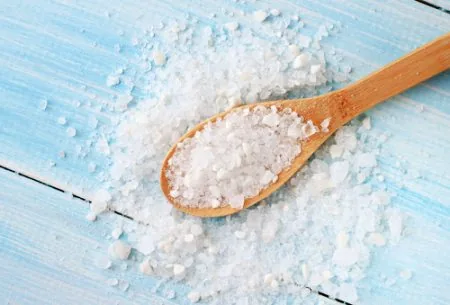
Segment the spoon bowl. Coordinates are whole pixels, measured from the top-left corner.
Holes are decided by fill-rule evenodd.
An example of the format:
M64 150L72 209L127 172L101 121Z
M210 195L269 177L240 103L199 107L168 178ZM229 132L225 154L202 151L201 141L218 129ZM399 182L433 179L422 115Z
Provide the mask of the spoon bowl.
M339 90L315 97L310 98L272 101L241 106L218 114L197 125L178 140L180 142L195 135L196 131L201 131L207 123L214 122L220 118L224 118L228 113L245 108L251 109L257 106L276 107L279 111L288 108L304 118L313 122L317 126L327 118L331 118L327 132L317 132L301 142L301 152L293 161L290 166L278 174L278 180L262 190L258 195L245 199L243 209L247 208L262 200L278 189L296 173L307 161L316 150L340 127L358 115L389 98L402 92L437 74L450 68L450 34L446 34L414 51L357 82ZM188 214L201 217L218 217L232 214L242 210L226 206L215 208L193 208L179 204L170 194L170 185L166 175L169 165L169 161L176 151L177 143L169 151L163 162L160 177L161 188L168 201L177 209Z

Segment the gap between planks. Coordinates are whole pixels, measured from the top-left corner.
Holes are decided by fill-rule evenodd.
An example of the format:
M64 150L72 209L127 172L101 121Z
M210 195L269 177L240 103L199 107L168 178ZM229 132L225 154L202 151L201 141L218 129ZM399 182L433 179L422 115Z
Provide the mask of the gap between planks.
M0 164L0 169L9 172L13 173L30 180L50 188L54 190L62 193L69 194L74 198L87 203L91 204L92 201L85 198L79 195L70 192L40 180L23 173L7 167ZM122 217L124 217L130 220L134 220L133 218L129 216L119 212L118 211L110 210L112 212Z
M441 11L445 13L450 14L450 10L433 3L428 1L422 0L413 0L419 3L430 7Z

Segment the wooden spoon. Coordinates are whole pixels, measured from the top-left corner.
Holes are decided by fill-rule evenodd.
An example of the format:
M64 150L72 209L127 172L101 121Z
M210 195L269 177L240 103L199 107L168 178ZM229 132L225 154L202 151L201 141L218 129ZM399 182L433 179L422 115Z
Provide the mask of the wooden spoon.
M273 101L241 106L216 115L201 123L185 134L179 141L192 137L195 133L203 128L206 123L214 121L225 116L230 112L240 108L252 108L258 105L269 106L275 105L279 110L289 107L307 120L312 120L316 126L327 118L332 118L327 132L318 132L301 143L302 151L294 160L290 167L282 171L278 176L278 180L261 191L257 196L245 199L244 208L247 208L267 197L279 188L302 167L312 154L340 127L363 112L384 101L450 68L450 33L448 33L425 45L351 85L337 91L311 98ZM161 170L160 181L162 191L175 208L192 215L203 217L218 217L232 214L241 210L228 206L216 208L191 208L180 205L170 195L170 190L166 172L168 168L168 161L176 151L176 144L169 151L165 159Z

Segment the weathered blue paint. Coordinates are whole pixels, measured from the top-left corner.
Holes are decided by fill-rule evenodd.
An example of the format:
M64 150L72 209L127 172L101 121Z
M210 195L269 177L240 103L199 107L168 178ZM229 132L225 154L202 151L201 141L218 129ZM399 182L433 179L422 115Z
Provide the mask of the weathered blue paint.
M107 75L125 64L137 54L131 43L132 35L167 18L176 18L188 12L202 23L214 26L227 21L226 17L210 18L210 13L240 9L250 12L256 9L276 7L299 15L306 24L305 32L313 33L324 21L340 25L341 33L324 41L345 54L345 61L353 68L352 79L356 80L420 45L450 30L450 18L443 13L410 0L356 1L260 1L245 4L225 1L139 1L135 0L111 1L46 1L18 0L0 2L0 164L25 173L46 182L86 196L99 185L96 175L88 173L88 162L94 162L101 169L107 168L110 160L93 151L84 158L76 157L76 143L86 141L93 130L88 124L91 117L99 119L99 130L111 127L112 115L99 108L102 100L108 100L121 89L109 89L105 83ZM450 75L448 71L370 111L375 132L391 133L391 140L385 143L379 157L380 171L386 178L388 188L397 194L393 204L410 215L407 236L398 246L377 252L361 288L362 304L449 304L450 300L446 290L450 281L450 175ZM150 292L156 280L141 277L134 269L119 276L132 283L131 290L135 297L107 286L104 281L117 273L98 270L92 263L92 258L107 247L103 236L111 227L88 224L84 219L87 207L48 188L2 172L0 178L0 299L20 304L113 304L117 301L123 303L153 304L160 300L160 294ZM411 269L414 275L411 280L385 287L384 277L396 277L402 269ZM421 178L404 180L401 173L405 168L419 171ZM66 135L66 126L74 126L77 130L76 141ZM67 117L68 125L63 127L55 122L60 115ZM48 99L48 110L42 111L38 106L41 99ZM61 150L68 156L62 160L57 157ZM252 23L243 18L242 25L252 27ZM403 158L401 169L396 164L399 156ZM121 45L121 53L114 50L115 44ZM181 295L187 287L176 287ZM48 166L51 159L57 163L55 167ZM425 107L424 112L418 112L419 104Z

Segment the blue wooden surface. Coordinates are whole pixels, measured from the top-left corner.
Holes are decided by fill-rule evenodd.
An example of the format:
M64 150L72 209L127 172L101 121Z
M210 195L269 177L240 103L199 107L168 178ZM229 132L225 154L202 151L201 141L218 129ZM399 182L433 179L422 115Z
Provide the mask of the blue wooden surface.
M326 40L326 44L332 45L345 54L347 63L353 67L352 79L357 79L420 45L450 30L450 16L413 1L301 1L261 1L244 4L229 1L182 1L171 3L157 1L147 2L127 0L123 1L27 1L0 1L0 164L87 197L100 183L101 171L107 168L110 160L94 151L83 157L77 155L77 143L88 140L93 130L89 123L93 116L99 120L99 131L112 128L114 116L100 108L103 100L110 100L119 90L108 88L105 83L108 74L127 63L137 52L130 42L134 34L168 17L179 17L188 12L198 17L201 23L223 23L228 19L220 14L216 20L209 20L210 13L239 9L249 12L261 8L276 8L298 14L307 24L306 30L312 32L324 22L341 23L341 33ZM450 282L450 161L450 76L447 72L370 111L375 131L382 131L392 134L379 156L381 173L386 177L387 188L397 193L393 204L409 215L406 236L399 245L378 251L360 290L362 304L450 304L450 297L446 291ZM15 176L8 172L1 172L0 179L0 298L14 304L112 304L116 302L144 304L160 301L160 296L151 292L156 280L142 277L134 270L126 272L98 270L92 263L93 256L106 252L107 242L104 236L113 228L89 224L83 219L88 207L53 190ZM131 283L130 292L123 292L104 283L110 277L123 278ZM413 278L408 281L398 280L398 273L404 269L413 270ZM73 126L79 131L75 139L67 137L66 126ZM55 122L60 115L67 117L68 125L60 126ZM46 111L39 110L39 102L43 99L49 100ZM92 174L87 170L90 162L98 165L99 170ZM397 284L387 286L385 278L396 278ZM419 177L408 175L408 171L421 173ZM58 158L60 150L68 155L63 159ZM251 22L242 20L242 24L252 28ZM122 52L115 51L115 44L121 45ZM176 287L181 295L186 287ZM418 111L420 104L426 108L423 112ZM57 166L49 166L52 160Z

